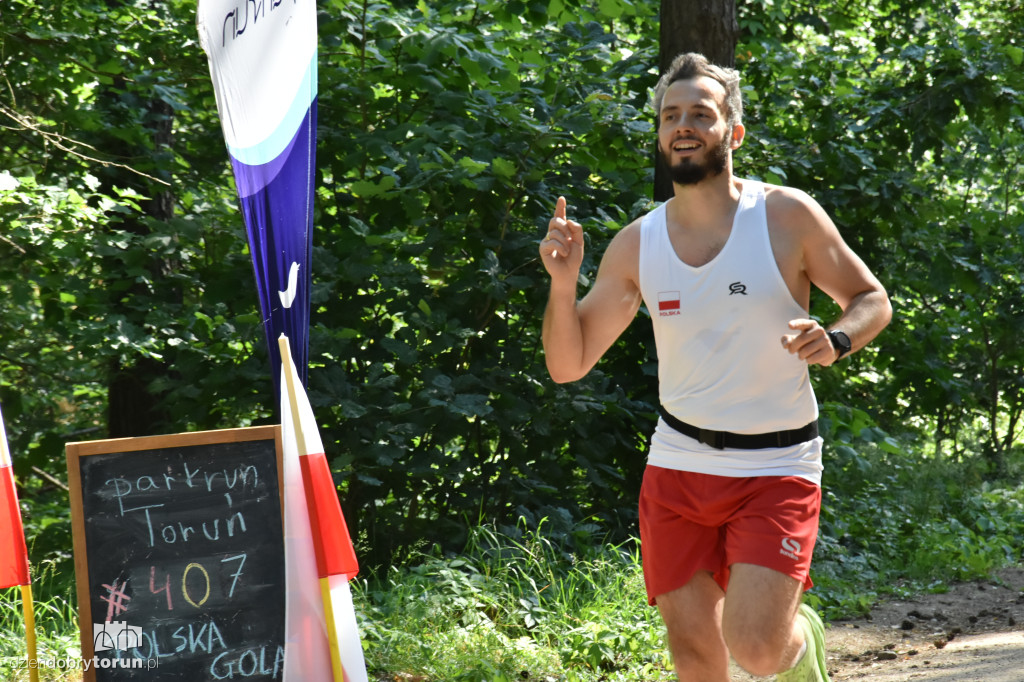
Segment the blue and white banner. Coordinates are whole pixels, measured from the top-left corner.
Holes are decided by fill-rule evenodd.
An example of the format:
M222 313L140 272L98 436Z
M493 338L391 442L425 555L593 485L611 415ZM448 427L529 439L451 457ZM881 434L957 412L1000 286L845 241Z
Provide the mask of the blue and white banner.
M224 136L232 163L248 237L277 396L281 362L277 339L284 333L291 341L295 364L304 386L307 378L314 187L317 97L317 29L315 0L199 0L197 21L200 43L207 54Z

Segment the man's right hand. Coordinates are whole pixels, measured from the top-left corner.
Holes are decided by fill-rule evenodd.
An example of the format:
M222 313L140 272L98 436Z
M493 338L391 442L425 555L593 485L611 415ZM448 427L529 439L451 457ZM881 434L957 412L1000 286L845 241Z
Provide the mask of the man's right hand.
M553 380L559 383L575 381L586 375L634 318L641 302L638 268L640 241L640 219L618 231L606 248L593 283L583 298L577 301L577 283L584 254L584 233L579 224L566 218L566 200L559 197L545 237L540 244L540 256L551 278L549 295L544 317L542 335L546 365Z
M549 223L547 234L540 244L539 250L542 261L552 279L570 279L574 286L582 263L584 250L582 225L566 218L566 201L564 197L559 197L556 203L555 212Z

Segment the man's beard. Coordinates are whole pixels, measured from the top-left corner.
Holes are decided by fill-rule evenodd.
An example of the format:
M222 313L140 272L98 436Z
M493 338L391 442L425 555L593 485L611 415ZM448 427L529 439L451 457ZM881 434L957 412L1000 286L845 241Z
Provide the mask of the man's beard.
M670 161L671 149L668 153L662 152L662 159L669 172L671 178L675 184L684 185L691 185L699 183L709 177L718 176L726 170L729 158L730 141L728 136L724 136L720 144L710 148L704 163L696 163L687 158L681 160L673 166Z

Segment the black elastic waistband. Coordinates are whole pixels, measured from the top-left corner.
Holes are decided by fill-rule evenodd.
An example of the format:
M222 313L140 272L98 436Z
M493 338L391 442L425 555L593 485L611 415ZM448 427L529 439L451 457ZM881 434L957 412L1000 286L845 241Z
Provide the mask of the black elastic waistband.
M818 437L818 428L816 420L798 429L758 434L741 434L700 428L682 421L669 413L660 403L658 408L662 418L673 429L700 442L717 449L731 448L740 449L756 449L785 447L809 441Z

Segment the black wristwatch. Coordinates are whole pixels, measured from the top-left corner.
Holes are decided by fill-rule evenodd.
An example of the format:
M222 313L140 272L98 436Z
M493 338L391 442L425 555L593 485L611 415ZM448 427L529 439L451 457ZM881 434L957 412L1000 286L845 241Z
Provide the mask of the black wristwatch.
M833 346L838 352L836 360L840 359L851 352L852 348L852 344L847 334L842 331L836 330L828 330L827 333Z

